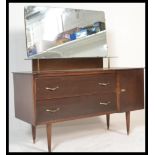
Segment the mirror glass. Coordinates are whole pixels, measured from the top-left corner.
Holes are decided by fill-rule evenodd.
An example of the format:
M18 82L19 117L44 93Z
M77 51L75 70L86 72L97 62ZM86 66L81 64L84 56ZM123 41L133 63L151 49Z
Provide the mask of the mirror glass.
M107 50L106 32L105 19L105 15L103 11L79 10L81 9L57 8L50 7L30 6L26 6L24 9L25 24L26 40L27 54L28 58L63 58L86 57L104 57L108 55Z

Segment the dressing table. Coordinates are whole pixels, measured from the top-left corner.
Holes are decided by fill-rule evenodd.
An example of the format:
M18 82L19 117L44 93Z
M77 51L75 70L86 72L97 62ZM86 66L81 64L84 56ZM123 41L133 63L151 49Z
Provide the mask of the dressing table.
M110 123L110 114L115 113L125 113L126 121L127 134L129 134L130 128L130 112L135 110L144 109L144 68L111 68L109 65L106 69L103 65L103 57L91 57L55 58L47 58L49 57L42 58L38 55L32 59L32 71L28 72L13 72L14 82L15 115L19 119L31 124L33 141L35 144L36 134L36 127L42 124L46 125L48 147L48 151L51 152L51 140L52 124L58 122L102 115L106 115L107 129L109 129ZM73 47L78 43L75 39ZM64 46L68 46L67 42ZM45 57L47 53L43 53ZM72 44L68 45L72 47Z

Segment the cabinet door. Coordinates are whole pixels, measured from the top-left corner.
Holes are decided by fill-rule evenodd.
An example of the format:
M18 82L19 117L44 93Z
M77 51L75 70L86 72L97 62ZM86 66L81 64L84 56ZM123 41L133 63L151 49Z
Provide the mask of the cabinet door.
M142 109L144 108L144 80L143 69L134 69L132 70L125 70L119 71L118 75L119 83L119 95L120 107L120 111L128 111Z

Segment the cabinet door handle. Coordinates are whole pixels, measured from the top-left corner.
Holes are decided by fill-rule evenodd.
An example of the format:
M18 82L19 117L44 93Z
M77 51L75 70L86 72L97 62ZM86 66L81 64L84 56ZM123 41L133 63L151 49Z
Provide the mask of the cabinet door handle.
M105 105L106 106L112 102L109 101L107 102L100 102L100 105Z
M46 109L46 112L51 112L52 113L56 112L60 110L60 108L58 108L54 109L50 110L52 109Z
M121 89L121 92L126 92L126 89Z
M102 86L106 86L110 84L109 82L105 83L97 83Z
M60 87L58 86L57 86L53 88L47 87L45 89L50 91L54 91Z

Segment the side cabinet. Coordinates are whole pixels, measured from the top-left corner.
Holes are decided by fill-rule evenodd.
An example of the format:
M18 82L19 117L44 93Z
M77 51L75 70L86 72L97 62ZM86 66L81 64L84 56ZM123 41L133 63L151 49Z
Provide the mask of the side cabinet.
M136 110L145 108L144 107L144 78L143 80L144 74L143 69L135 69L130 70L122 70L118 71L118 75L117 73L119 84L119 93L120 111L122 112Z

